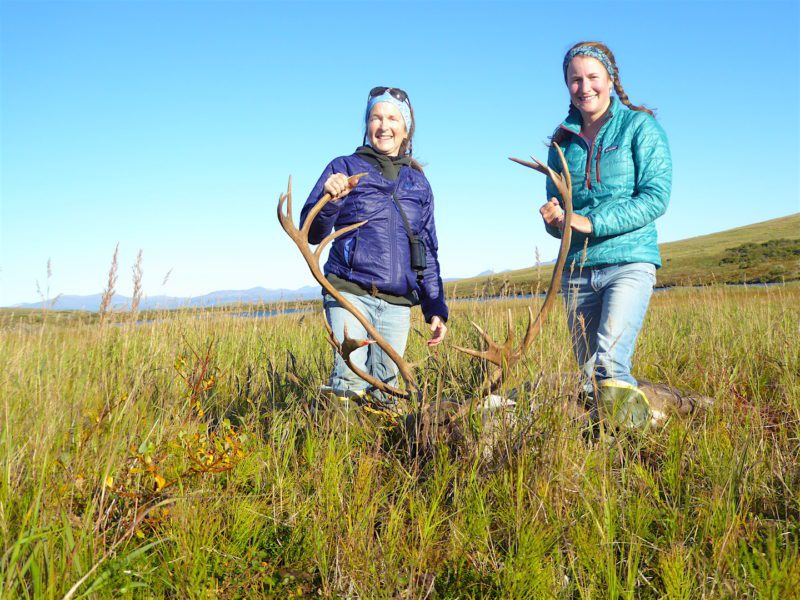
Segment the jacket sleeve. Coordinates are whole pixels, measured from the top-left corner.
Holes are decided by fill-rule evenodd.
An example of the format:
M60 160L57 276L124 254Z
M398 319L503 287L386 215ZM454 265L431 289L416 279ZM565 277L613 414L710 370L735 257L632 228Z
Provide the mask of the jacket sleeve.
M328 202L318 214L311 225L309 232L309 243L313 245L319 244L332 230L343 202ZM349 176L345 164L337 159L328 164L309 195L301 211L299 228L302 228L311 209L324 194L324 183L333 173L343 173Z
M665 212L670 198L672 175L672 162L666 134L658 122L652 117L644 113L640 113L640 124L634 133L631 146L635 171L634 191L632 196L618 196L600 204L585 215L591 219L593 228L591 237L599 237L614 236L638 229L653 222Z
M547 165L555 172L560 173L562 166L555 147L551 143L548 155ZM563 201L555 186L548 176L546 179L546 202L555 196L558 200L563 209ZM556 238L561 239L562 235L562 230L545 223L545 228L548 234Z
M430 323L434 316L438 316L445 321L448 321L449 313L445 298L443 284L440 273L440 267L438 259L438 243L435 226L434 215L434 203L432 194L429 190L428 200L423 215L419 234L426 246L426 255L427 267L424 273L423 280L420 285L420 305L426 322Z

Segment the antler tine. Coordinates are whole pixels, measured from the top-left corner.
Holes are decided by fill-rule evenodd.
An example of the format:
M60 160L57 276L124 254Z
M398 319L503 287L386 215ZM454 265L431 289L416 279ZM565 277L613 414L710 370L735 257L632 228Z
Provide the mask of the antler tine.
M409 393L393 386L363 371L356 366L352 364L350 356L354 351L363 347L375 343L379 341L372 339L369 340L352 338L348 335L346 323L343 330L342 356L346 363L350 369L374 388L392 396L399 397L405 399L409 398Z
M368 345L375 343L375 340L353 338L348 335L347 324L344 324L343 329L343 339L341 345L343 358L349 360L350 355L355 351Z
M484 331L478 324L473 321L469 321L472 325L479 333L486 343L489 344L494 343L490 335Z
M548 175L547 167L533 157L530 157L533 162L529 162L524 160L512 157L509 157L509 161L510 160L524 166L528 167L537 171L543 174Z
M289 233L290 229L294 228L292 214L292 201L291 180L291 176L289 176L286 193L280 193L277 211L278 220L285 231ZM284 204L286 204L286 212L284 215L283 208Z
M328 319L323 319L324 325L330 339L333 339L335 342L335 336L333 330L327 320Z
M565 157L561 148L556 142L554 145L558 154L562 169L560 174L555 172L548 166L543 166L546 170L545 174L549 177L559 192L565 205L565 213L567 200L565 198L568 194L571 209L572 184L571 181L571 175L567 166Z
M570 209L571 207L571 195L572 189L571 174L568 168L564 154L562 148L556 143L554 143L556 149L559 156L562 167L562 175L566 183L567 191L569 192L570 200Z
M329 334L327 341L342 358L350 369L359 377L375 388L389 395L405 399L409 398L409 392L390 385L383 381L363 371L351 362L351 353L370 344L376 343L376 340L355 339L349 336L347 330L347 324L344 325L343 334L343 341L339 343L330 327L326 321L326 328Z
M487 352L454 345L453 347L457 350L477 358L488 360ZM494 340L476 323L474 321L470 321L473 327L477 330L484 341L490 346L495 344Z
M360 344L348 350L352 342L359 342L347 337L342 344L337 341L326 321L329 337L329 342L342 356L349 368L375 388L395 396L409 398L409 392L395 388L355 368L349 361L349 354L357 347L361 347L367 343L377 343L386 354L396 365L408 389L416 393L419 389L411 368L398 353L378 332L362 313L337 290L332 286L323 273L319 263L322 249L334 239L363 225L366 221L349 225L334 232L322 240L314 253L311 249L308 237L311 224L321 210L331 199L330 194L326 194L311 208L301 230L294 225L291 209L291 176L285 193L280 196L277 211L278 219L286 233L296 244L315 279L327 293L335 299L340 306L352 314L364 328L371 339L367 341L361 340ZM349 178L348 183L352 189L366 173L360 173ZM286 204L286 211L282 210Z
M481 351L456 345L452 345L454 349L468 355L479 359L488 360L486 355L486 351Z
M488 334L479 326L475 322L471 321L472 325L480 334L487 345L487 349L482 351L458 346L454 346L455 349L471 356L485 360L501 368L507 365L511 359L512 360L514 336L511 312L509 309L508 313L507 330L507 337L505 343L501 346L494 341L492 337Z
M365 220L358 223L352 224L333 232L324 238L317 246L317 248L314 253L318 260L319 260L324 249L329 243L340 236L350 232L362 226L369 221Z
M559 156L562 166L562 174L556 173L547 165L541 162L534 157L530 157L533 162L529 162L518 158L509 157L510 160L522 165L533 169L549 177L562 195L567 191L571 192L571 178L562 150L556 142L554 145Z
M561 195L565 213L564 218L564 225L558 257L552 273L551 280L542 305L534 320L532 308L528 305L528 325L524 339L519 348L512 350L513 330L511 322L511 313L509 309L509 331L506 344L501 349L476 325L489 347L484 351L472 350L455 346L456 349L469 355L490 362L496 366L484 386L485 391L491 392L501 383L505 374L527 351L532 344L554 303L571 241L572 195L572 185L570 173L562 149L554 143L561 164L562 174L557 173L547 165L531 157L532 162L510 157L512 161L537 171L547 176L553 183Z
M332 200L337 201L339 200L334 198L328 193L326 193L309 212L307 216L303 227L301 231L307 235L313 221L325 205ZM349 189L353 189L361 178L368 174L365 172L348 177L348 185Z

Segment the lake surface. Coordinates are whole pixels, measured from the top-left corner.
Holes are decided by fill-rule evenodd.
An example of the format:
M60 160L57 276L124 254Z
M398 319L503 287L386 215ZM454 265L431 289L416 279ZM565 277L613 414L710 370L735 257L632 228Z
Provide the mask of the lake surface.
M285 308L287 309L263 310L232 312L210 312L194 315L190 317L196 319L223 318L227 317L246 318L269 318L275 316L302 313L312 312L314 308ZM165 319L141 319L136 321L136 325L151 324L165 322L171 319L167 318ZM123 326L125 323L116 323L115 326Z
M654 293L660 293L691 288L701 289L719 286L730 287L755 287L753 288L784 286L790 282L770 282L768 283L732 283L705 285L683 286L654 287ZM463 297L448 300L448 303L469 302L488 302L502 300L529 300L535 298L544 299L547 293L543 292L538 294L518 294L499 296ZM558 291L558 295L562 295L559 285Z
M225 316L233 316L241 318L268 318L273 316L311 312L314 309L308 308L286 308L288 309L276 310L269 310L247 311L236 313L226 313Z

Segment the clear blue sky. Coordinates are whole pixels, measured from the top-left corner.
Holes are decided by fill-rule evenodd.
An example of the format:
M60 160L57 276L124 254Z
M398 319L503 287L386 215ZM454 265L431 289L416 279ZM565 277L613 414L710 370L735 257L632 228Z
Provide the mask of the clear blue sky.
M556 246L543 230L537 211L544 198L544 177L507 161L507 155L546 157L545 140L566 112L568 100L561 73L562 55L580 39L601 39L614 50L629 98L656 108L670 139L674 162L674 189L668 213L658 221L660 241L672 241L800 212L798 139L800 18L797 1L721 2L220 2L53 2L4 0L0 4L2 256L0 306L38 300L36 284L47 287L47 259L53 261L50 294L88 294L102 291L114 246L120 244L119 292L131 294L131 266L142 248L145 295L189 296L226 289L297 287L314 283L298 252L277 224L274 207L292 174L298 210L328 160L351 152L361 142L366 92L375 85L394 85L408 90L418 118L414 148L434 189L443 276L452 277L533 265L537 247L543 261L554 257Z

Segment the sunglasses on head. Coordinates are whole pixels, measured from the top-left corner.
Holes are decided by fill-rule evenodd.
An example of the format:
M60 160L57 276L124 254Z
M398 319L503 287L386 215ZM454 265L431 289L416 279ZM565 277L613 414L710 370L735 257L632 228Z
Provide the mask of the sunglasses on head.
M383 86L373 87L370 91L369 98L373 98L387 93L397 100L401 102L409 103L408 96L406 92L402 89Z

